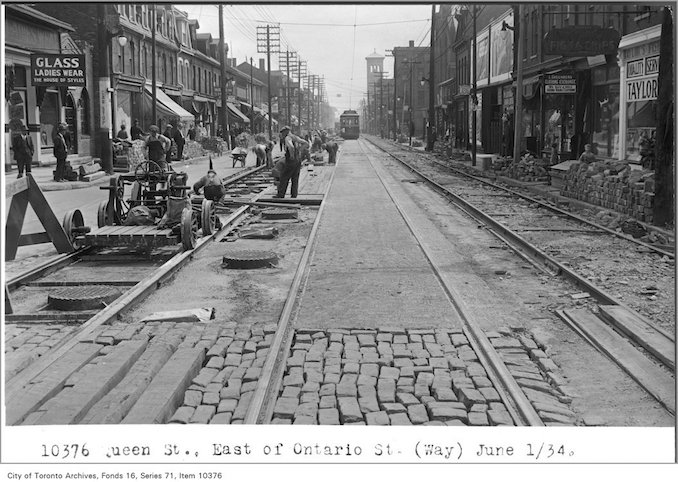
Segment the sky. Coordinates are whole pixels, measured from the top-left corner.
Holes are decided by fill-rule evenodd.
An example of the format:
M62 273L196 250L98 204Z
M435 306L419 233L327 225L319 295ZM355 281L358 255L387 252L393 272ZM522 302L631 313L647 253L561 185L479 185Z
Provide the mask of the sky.
M340 4L309 5L297 4L260 4L224 5L224 37L229 46L229 57L235 57L238 65L251 57L257 67L259 58L266 58L266 53L257 53L257 26L280 23L281 50L297 51L299 58L307 62L308 72L314 75L324 76L329 103L340 112L350 108L356 109L360 99L364 97L367 89L366 57L375 51L379 54L385 56L384 69L387 78L392 77L393 62L386 52L396 46L407 46L411 39L418 46L427 46L429 42L431 4L408 5ZM177 8L188 13L189 17L197 19L200 25L199 33L211 33L215 38L219 38L218 17L218 7L214 4L178 4ZM272 56L273 70L277 69L277 56Z

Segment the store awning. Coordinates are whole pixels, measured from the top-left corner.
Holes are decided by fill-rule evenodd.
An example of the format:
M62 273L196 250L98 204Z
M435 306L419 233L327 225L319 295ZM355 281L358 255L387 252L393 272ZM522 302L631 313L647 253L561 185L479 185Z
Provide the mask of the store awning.
M228 105L229 112L238 118L240 122L247 123L251 122L250 121L233 103L227 102L227 107Z
M187 122L193 122L195 117L195 116L173 100L164 92L160 89L156 87L156 107L159 114L166 116L169 118L178 118L182 121ZM145 99L149 112L152 110L152 87L148 85L145 85L146 94Z

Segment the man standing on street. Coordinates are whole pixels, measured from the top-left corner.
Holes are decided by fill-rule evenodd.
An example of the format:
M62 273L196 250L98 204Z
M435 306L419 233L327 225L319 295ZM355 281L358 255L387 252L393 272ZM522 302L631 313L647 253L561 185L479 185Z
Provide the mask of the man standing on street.
M166 161L167 165L171 164L172 161L171 144L173 137L173 125L168 123L164 132L163 131L163 136L168 139L170 140L170 146L166 151Z
M288 183L291 179L291 197L296 199L298 192L298 184L301 167L300 149L309 148L309 143L303 139L291 133L289 126L285 126L280 130L281 138L281 148L285 157L285 166L281 174L280 181L278 188L277 198L284 198L287 188Z
M68 147L64 136L66 129L64 124L59 124L57 130L57 134L54 138L53 153L56 158L57 164L56 166L55 181L60 182L67 182L64 178L66 171L66 160L68 153Z
M24 173L24 169L27 174L31 172L32 157L34 152L34 145L26 127L22 125L20 129L20 135L15 135L12 139L12 149L14 152L14 158L17 164L18 172L17 178L23 177Z
M183 158L183 152L186 140L182 131L183 122L179 121L177 125L174 130L173 137L177 147L177 158L180 162Z

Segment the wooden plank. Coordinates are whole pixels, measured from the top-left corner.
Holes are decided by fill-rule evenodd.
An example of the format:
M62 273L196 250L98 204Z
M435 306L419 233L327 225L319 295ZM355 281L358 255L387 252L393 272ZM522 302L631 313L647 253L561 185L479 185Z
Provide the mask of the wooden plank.
M597 348L609 357L636 381L671 413L675 415L675 380L663 369L651 361L625 339L593 314L584 309L576 309L572 310L556 310L557 314Z
M23 191L13 196L11 201L6 223L6 232L5 261L15 260L27 207L29 202L28 191Z
M181 340L180 336L167 335L152 341L146 350L130 370L121 382L90 409L81 422L85 424L117 424L126 416L156 375L161 369L177 348Z
M77 343L73 348L51 363L39 376L12 387L8 381L6 393L6 425L16 425L20 423L31 413L62 388L67 378L95 357L103 346L98 344L90 343ZM17 376L12 381L16 380L21 377Z
M198 373L202 367L206 352L204 348L187 348L179 348L159 372L121 423L126 424L152 424L165 423L183 401L184 393L193 379Z
M19 193L26 191L28 188L28 177L24 177L5 183L5 198L14 196Z
M121 342L110 352L95 363L86 365L76 374L77 380L73 385L64 389L38 409L41 415L32 417L31 422L36 425L64 425L77 424L84 417L88 410L123 379L130 369L146 348L149 340L132 340Z
M31 176L29 178L29 187L28 191L29 201L36 215L50 237L58 253L67 253L75 250L70 240L63 227L57 218L36 182Z
M36 233L24 234L19 237L19 243L18 241L19 246L26 246L31 245L42 244L51 242L49 235L45 232L40 233Z
M654 356L660 360L671 369L675 371L675 340L670 338L659 332L651 325L647 324L633 313L620 306L599 305L601 318L625 333Z

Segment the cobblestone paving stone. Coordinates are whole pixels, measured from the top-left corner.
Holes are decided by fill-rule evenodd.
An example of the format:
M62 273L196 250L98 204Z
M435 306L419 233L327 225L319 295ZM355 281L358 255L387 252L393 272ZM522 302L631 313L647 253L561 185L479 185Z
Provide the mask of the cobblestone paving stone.
M559 368L547 355L548 347L540 340L529 332L522 328L502 328L489 335L492 344L546 426L572 426L578 423L576 414L570 409L569 405L572 401L572 397L566 386L566 382L559 373ZM480 388L481 393L487 397L489 388ZM490 420L498 416L493 413L488 413ZM499 401L498 397L494 401Z
M395 328L384 328L377 330L331 329L326 331L314 330L300 330L296 332L287 361L282 387L275 405L272 424L285 424L288 419L294 424L345 425L354 424L377 425L514 425L511 418L461 330L424 329L410 330Z

